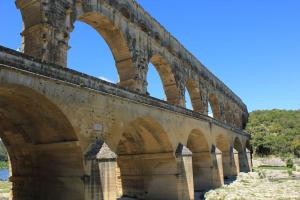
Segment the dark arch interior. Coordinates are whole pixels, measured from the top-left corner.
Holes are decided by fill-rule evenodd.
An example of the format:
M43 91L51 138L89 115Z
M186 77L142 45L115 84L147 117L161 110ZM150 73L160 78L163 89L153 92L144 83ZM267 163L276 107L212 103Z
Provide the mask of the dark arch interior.
M130 197L140 199L149 199L153 200L161 198L160 190L163 186L164 190L165 199L176 199L177 194L176 190L177 178L176 180L177 167L171 144L168 139L167 135L157 122L155 122L149 119L140 118L130 124L124 132L117 149L118 159L118 165L120 169L120 181L122 184L122 192L124 197Z
M223 171L224 179L226 180L230 178L232 173L231 169L231 165L230 146L229 140L224 137L226 136L220 135L217 137L216 144L217 148L222 152L222 157Z
M83 175L83 164L81 155L81 151L76 143L77 139L72 127L66 118L60 110L45 98L29 89L15 86L4 86L0 88L0 136L8 151L11 163L12 175L10 179L13 186L13 200L26 199L83 199L83 182L80 180Z
M212 188L213 188L214 183L213 182L213 173L215 173L212 168L213 168L212 158L211 155L209 146L207 141L205 137L201 131L197 130L193 130L190 135L188 139L187 147L192 151L193 174L194 180L195 195L195 199L199 199L200 194Z
M242 172L248 172L249 170L249 166L248 164L246 151L243 147L241 142L239 138L236 138L234 142L234 148L237 152L238 151L239 170Z

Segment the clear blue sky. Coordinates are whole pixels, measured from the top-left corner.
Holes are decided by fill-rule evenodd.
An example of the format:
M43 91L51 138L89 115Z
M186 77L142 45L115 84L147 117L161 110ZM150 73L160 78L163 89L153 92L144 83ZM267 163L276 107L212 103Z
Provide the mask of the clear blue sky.
M187 0L183 1L167 0L139 0L138 2L176 37L205 65L236 93L247 105L250 110L279 108L284 109L300 109L300 0ZM75 29L71 36L68 65L74 69L98 77L103 77L116 83L118 78L111 52L101 37L91 27L79 22L75 24ZM0 1L0 44L13 49L19 48L21 41L20 33L22 28L22 22L21 17L12 0ZM154 68L150 66L150 71L148 77L150 81L149 92L159 98L164 98L159 78Z

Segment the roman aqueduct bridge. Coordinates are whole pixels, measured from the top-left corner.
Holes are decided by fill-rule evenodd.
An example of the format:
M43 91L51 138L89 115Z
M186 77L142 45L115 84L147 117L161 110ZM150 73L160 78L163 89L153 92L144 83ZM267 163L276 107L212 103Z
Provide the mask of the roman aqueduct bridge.
M16 4L23 17L23 52L19 52L0 46L0 135L9 152L11 164L12 200L50 199L94 200L99 199L112 200L123 197L152 200L187 200L194 199L195 193L224 185L224 179L236 176L241 171L251 171L250 135L243 131L248 119L247 107L231 90L205 67L137 3L132 0L17 0ZM67 57L70 35L77 19L92 26L105 39L113 54L120 79L119 84L113 84L67 68ZM149 96L147 92L147 75L149 62L153 64L158 72L162 81L167 101L159 100ZM190 95L193 110L185 109L185 87ZM213 118L208 116L208 104L212 106Z

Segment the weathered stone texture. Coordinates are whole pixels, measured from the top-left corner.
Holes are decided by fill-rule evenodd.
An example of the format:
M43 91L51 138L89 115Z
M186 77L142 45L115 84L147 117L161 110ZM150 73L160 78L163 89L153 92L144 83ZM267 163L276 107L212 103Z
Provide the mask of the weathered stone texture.
M243 132L248 116L247 109L243 102L227 87L207 69L168 32L133 0L17 0L16 5L21 11L24 23L23 40L23 54L0 46L0 135L9 152L12 170L10 180L13 184L12 200L100 200L114 200L118 198L131 198L143 200L194 200L195 193L224 185L224 177L236 176L238 172L251 170L251 154L249 144L250 134ZM76 20L83 21L96 29L106 41L111 49L115 59L120 81L117 85L109 83L67 68L67 55L69 36ZM167 101L158 100L147 95L147 78L148 66L150 62L154 64L162 80ZM191 96L194 111L185 109L185 88ZM208 101L212 107L214 118L208 116Z
M113 199L120 196L142 199L193 199L193 191L200 191L220 186L224 183L223 176L233 176L232 169L236 168L236 162L232 162L233 147L239 151L238 155L239 165L246 163L245 171L249 171L251 167L251 156L246 150L249 138L248 134L209 117L147 96L125 90L120 87L68 69L40 62L23 54L0 47L0 135L7 147L11 158L12 168L13 195L14 200L25 199L47 199L47 197L58 199ZM182 144L181 148L177 148L178 144Z
M176 105L185 106L185 100L184 95L186 87L190 94L194 110L202 113L207 114L207 105L209 101L213 109L215 118L238 128L244 128L248 118L248 114L247 109L243 102L225 85L216 77L188 51L166 30L140 6L134 0L85 0L69 1L65 0L61 1L37 0L17 0L17 5L22 13L24 24L24 30L23 34L24 42L24 52L42 60L64 66L67 66L67 56L68 44L70 32L74 29L73 25L76 20L82 21L93 27L105 40L108 44L114 56L120 79L119 85L141 93L146 95L147 89L147 79L148 65L150 62L154 64L162 80L168 102Z

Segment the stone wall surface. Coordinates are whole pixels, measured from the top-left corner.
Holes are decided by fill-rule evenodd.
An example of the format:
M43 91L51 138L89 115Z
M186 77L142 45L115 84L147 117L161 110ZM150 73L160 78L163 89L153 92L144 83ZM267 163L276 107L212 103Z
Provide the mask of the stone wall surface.
M250 171L252 166L249 143L250 135L243 131L248 117L247 107L233 92L204 66L134 0L17 0L16 4L22 14L24 24L22 53L0 46L0 136L8 150L11 163L12 200L100 200L130 199L151 200L192 200L200 193L206 190L222 186L226 178L233 178L241 171ZM105 39L113 54L120 79L119 84L113 84L67 68L67 52L69 48L69 36L77 19L90 25ZM163 101L150 97L147 93L147 81L146 77L149 63L154 65L162 80L167 100ZM185 87L191 96L193 110L185 109ZM208 116L208 103L212 106L214 118Z
M222 122L199 113L125 89L119 86L55 65L40 62L33 58L11 50L0 47L0 69L1 137L6 145L11 156L13 191L14 199L24 199L29 193L28 199L46 199L45 194L54 199L50 194L56 191L55 199L95 199L99 198L112 199L116 196L133 197L140 199L161 199L161 188L170 199L193 199L195 185L199 190L217 187L223 184L223 176L235 176L230 172L236 168L232 158L234 147L245 152L250 138L249 134L228 125ZM184 146L185 151L177 151L180 145ZM241 161L248 163L244 155ZM37 187L23 187L29 184Z

